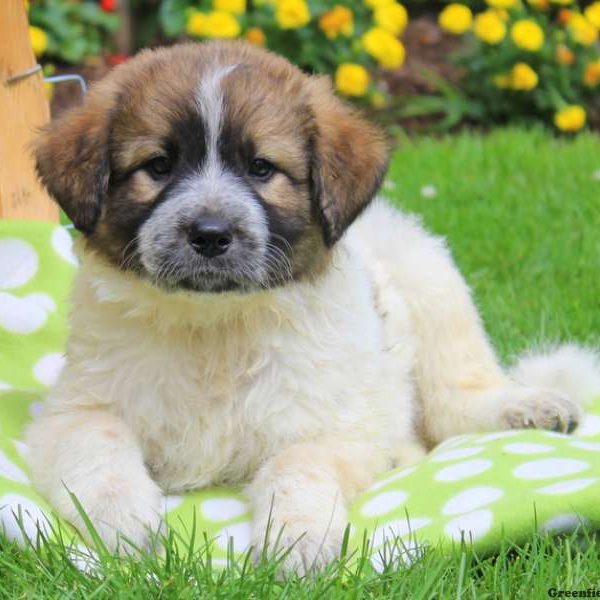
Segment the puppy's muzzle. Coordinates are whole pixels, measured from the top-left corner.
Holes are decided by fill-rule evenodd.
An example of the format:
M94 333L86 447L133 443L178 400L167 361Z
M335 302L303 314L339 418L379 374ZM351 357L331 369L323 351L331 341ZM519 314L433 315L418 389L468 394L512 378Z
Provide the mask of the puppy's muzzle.
M190 225L188 232L188 242L193 249L199 254L207 258L212 258L226 253L233 241L233 234L230 224L223 220L215 217L203 217L198 219Z

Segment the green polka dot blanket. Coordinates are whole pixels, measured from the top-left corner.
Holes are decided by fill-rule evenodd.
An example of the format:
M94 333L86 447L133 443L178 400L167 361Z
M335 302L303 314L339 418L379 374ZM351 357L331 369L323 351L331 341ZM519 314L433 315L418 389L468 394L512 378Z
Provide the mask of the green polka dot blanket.
M436 448L420 464L387 473L357 499L351 510L350 547L358 549L369 539L374 568L379 568L396 548L405 553L430 544L443 546L465 539L484 552L493 551L503 536L517 543L527 541L535 527L546 531L567 532L582 524L592 527L600 526L600 402L590 412L574 435L529 430L467 435L450 439ZM61 226L37 222L0 221L0 527L8 538L23 543L41 527L50 532L55 519L49 506L30 485L26 464L27 447L22 442L23 429L40 408L45 389L54 382L62 366L66 329L67 298L76 263L69 233ZM235 490L211 489L163 499L167 524L189 537L193 525L214 542L213 555L216 562L225 561L230 544L236 552L243 552L249 543L251 514L242 494Z

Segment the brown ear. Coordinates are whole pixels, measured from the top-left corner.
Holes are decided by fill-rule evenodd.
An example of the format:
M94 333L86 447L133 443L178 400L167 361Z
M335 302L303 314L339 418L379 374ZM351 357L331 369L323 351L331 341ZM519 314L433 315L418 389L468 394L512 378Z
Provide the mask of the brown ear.
M358 115L357 111L336 97L328 80L320 77L311 79L312 109L315 115L317 129L314 141L314 152L312 173L315 203L322 222L325 243L330 246L340 239L344 232L372 199L377 192L385 174L389 157L389 143L381 130Z
M73 110L49 124L41 133L37 141L34 151L38 176L49 192L73 222L76 228L85 233L91 233L99 216L102 200L108 188L109 172L108 149L108 122L109 110L100 103L92 101L81 107Z

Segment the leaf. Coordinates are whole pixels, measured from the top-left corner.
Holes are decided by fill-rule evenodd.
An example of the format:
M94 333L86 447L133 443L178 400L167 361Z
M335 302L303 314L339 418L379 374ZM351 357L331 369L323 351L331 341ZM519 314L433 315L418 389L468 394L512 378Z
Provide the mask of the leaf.
M159 20L162 28L166 35L171 36L179 35L185 30L186 18L185 14L190 2L186 0L163 0L160 6L159 13Z

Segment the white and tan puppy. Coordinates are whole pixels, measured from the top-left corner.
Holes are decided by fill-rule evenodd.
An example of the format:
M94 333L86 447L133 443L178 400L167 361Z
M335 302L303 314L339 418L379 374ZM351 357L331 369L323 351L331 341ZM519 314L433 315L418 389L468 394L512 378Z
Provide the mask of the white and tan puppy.
M115 548L121 533L142 548L160 523L161 495L215 484L246 483L254 514L254 545L259 551L264 545L270 511L272 538L282 531L281 547L294 544L287 566L306 568L335 558L347 521L346 504L384 470L417 460L429 446L459 433L534 426L570 432L580 417L579 403L600 385L593 357L571 346L553 357L535 359L524 372L539 375L535 386L518 383L502 370L486 337L466 286L442 241L426 233L416 221L376 202L350 227L372 199L385 172L389 149L382 134L334 96L327 79L307 76L280 57L239 43L213 43L148 51L119 67L92 89L83 105L51 124L42 135L35 155L41 179L82 233L79 248L82 264L75 283L66 365L46 404L44 414L29 430L31 466L36 485L63 516L84 529L68 491L74 492L107 543ZM559 372L554 391L545 381Z

